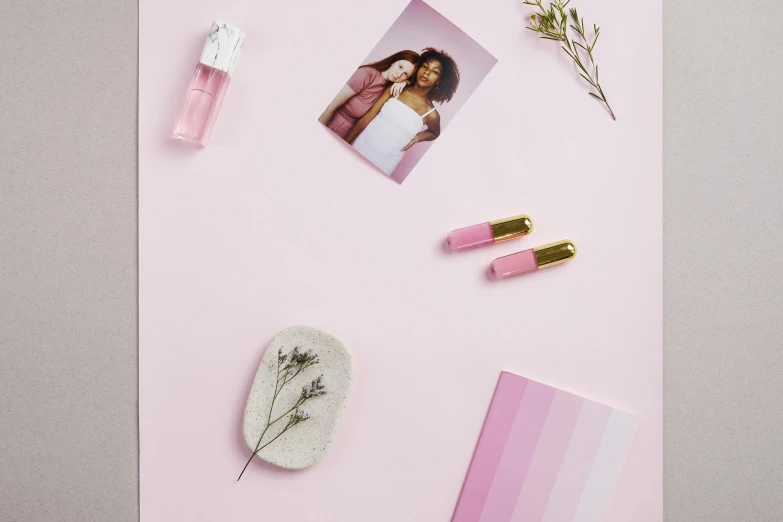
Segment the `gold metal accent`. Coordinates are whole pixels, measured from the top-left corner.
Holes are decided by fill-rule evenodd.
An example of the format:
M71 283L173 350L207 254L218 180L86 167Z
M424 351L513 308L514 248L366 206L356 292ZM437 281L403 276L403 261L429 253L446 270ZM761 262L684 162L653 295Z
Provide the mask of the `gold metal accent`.
M534 248L535 253L539 269L560 264L576 257L576 246L569 240L563 240Z
M533 223L531 219L528 215L522 214L490 222L492 230L494 242L499 242L508 240L528 234L533 230Z

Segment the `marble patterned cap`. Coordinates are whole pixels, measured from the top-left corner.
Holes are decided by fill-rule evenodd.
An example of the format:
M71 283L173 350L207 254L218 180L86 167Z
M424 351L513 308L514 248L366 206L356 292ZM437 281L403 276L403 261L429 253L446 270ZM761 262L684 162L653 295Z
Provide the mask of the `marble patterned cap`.
M221 21L214 21L206 41L199 61L204 64L219 70L226 72L231 75L241 50L245 37L244 31L238 27Z

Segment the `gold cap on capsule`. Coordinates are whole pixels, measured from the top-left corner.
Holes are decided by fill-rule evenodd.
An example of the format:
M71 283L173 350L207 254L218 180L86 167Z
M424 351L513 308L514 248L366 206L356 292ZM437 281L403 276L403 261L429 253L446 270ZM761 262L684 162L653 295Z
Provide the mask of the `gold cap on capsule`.
M533 249L535 253L539 269L546 267L553 266L573 259L576 255L576 246L569 240L564 240L537 247Z
M508 240L529 234L533 228L533 223L531 219L528 215L522 214L490 222L492 230L493 238L494 242L499 242Z

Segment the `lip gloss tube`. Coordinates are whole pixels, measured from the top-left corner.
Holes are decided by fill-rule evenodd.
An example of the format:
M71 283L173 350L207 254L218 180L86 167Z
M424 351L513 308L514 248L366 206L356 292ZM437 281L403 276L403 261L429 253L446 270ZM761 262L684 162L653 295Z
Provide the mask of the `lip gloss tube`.
M240 28L221 21L214 21L206 41L186 94L182 110L174 128L174 137L193 142L201 146L206 146L211 134L230 83L232 73L244 42L245 32Z
M452 251L458 251L509 240L529 234L533 228L533 223L529 215L521 214L515 216L458 229L449 233L447 237L447 244Z
M573 259L576 255L576 246L569 240L564 240L552 243L495 259L489 267L495 279L502 279L556 265Z

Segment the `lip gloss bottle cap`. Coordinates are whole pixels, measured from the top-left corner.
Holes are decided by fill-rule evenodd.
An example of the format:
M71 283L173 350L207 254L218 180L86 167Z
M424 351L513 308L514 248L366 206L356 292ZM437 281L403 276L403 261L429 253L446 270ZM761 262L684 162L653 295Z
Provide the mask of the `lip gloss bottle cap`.
M569 240L564 240L534 248L537 264L539 269L560 264L573 259L576 255L576 248L573 242Z
M509 240L529 234L533 229L533 220L527 215L521 214L490 222L494 242L499 242Z
M240 28L222 21L214 21L211 28L202 51L199 61L203 64L227 73L228 75L232 74L241 50L245 37L245 32Z

